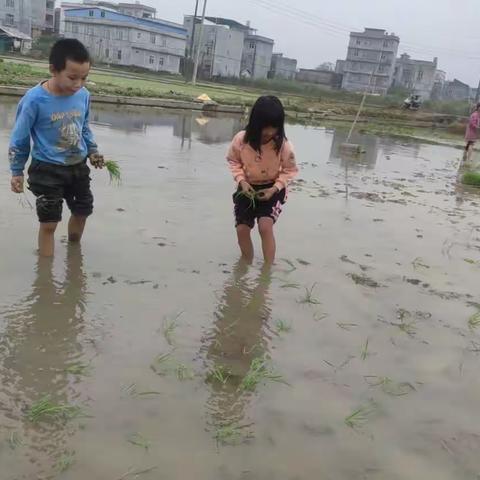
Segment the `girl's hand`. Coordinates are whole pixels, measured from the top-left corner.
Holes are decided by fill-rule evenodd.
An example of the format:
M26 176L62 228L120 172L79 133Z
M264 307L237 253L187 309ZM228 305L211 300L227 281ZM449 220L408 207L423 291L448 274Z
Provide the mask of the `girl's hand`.
M253 188L249 183L244 180L243 180L240 182L240 186L243 192L247 194L255 194L255 190Z
M267 201L271 199L278 191L277 187L273 186L273 187L267 189L261 190L257 192L257 198L261 201Z

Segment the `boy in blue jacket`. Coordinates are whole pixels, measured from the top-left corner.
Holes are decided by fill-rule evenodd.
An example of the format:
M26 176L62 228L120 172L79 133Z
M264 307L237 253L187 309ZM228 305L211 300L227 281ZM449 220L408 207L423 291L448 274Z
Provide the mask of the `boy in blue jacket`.
M99 152L89 125L89 114L90 94L84 87L91 65L89 53L82 43L74 39L63 39L56 42L50 53L50 66L51 78L28 91L19 103L15 125L11 137L9 152L10 169L12 174L11 187L13 192L22 193L24 188L24 168L31 153L32 159L28 172L28 187L36 197L36 208L40 226L38 240L40 256L52 256L54 251L54 235L56 228L62 217L63 198L65 199L71 212L68 228L69 241L76 242L81 240L87 217L93 212L93 197L90 187L90 170L87 164L87 157L95 168L102 168L105 162Z

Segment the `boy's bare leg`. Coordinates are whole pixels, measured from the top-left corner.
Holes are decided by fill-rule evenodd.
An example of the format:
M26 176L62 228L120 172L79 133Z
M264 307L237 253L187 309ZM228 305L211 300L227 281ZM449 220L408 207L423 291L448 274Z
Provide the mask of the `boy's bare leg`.
M262 240L262 248L264 256L265 263L269 265L273 264L275 259L276 249L276 244L274 235L273 231L273 227L274 223L272 219L268 217L261 217L258 222L260 235Z
M39 235L38 236L39 255L43 257L52 257L54 253L54 234L58 224L57 222L49 222L47 223L40 223Z
M68 226L68 240L71 242L80 242L83 234L87 219L88 218L84 216L80 216L72 215L70 218Z
M253 244L251 238L251 228L247 225L241 224L236 227L237 233L238 243L244 260L249 263L253 262L254 250Z

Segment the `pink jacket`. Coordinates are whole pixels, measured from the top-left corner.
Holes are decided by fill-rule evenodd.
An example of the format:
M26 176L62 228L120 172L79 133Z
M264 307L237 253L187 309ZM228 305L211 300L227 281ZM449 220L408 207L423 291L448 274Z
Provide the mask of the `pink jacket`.
M261 185L274 182L276 187L280 190L286 188L288 184L298 173L293 146L289 141L285 141L279 153L276 152L273 141L261 147L261 153L256 152L249 144L244 143L245 132L243 131L235 136L226 155L230 170L236 182L244 180L253 185Z
M465 138L466 141L474 141L478 140L480 131L480 114L478 111L474 111L470 117L469 123L467 127Z

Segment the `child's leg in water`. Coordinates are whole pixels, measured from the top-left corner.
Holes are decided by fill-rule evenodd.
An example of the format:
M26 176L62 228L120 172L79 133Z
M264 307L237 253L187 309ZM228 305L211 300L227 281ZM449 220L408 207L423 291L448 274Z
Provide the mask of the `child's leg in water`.
M58 224L57 222L46 222L44 223L40 223L39 235L38 236L39 255L43 257L52 257L54 252L54 234Z
M259 232L261 237L262 243L262 248L265 262L272 265L275 259L276 249L276 244L273 230L274 222L272 218L268 217L261 217L258 221Z
M87 219L87 216L80 216L72 214L69 221L68 228L68 238L70 242L80 242L82 237Z
M238 243L243 257L247 262L253 262L254 251L253 244L251 238L251 228L247 225L243 224L239 224L236 228L237 232Z

